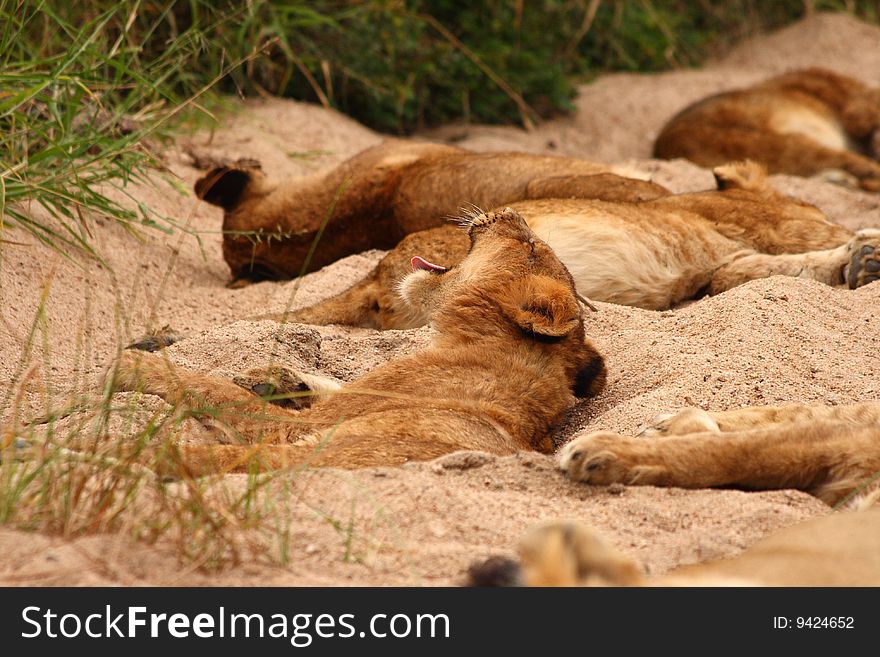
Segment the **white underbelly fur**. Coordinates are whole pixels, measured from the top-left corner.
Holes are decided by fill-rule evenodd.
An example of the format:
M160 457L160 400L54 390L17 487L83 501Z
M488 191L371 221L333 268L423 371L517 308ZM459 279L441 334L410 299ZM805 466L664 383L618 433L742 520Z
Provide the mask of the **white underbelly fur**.
M655 310L668 308L709 282L710 273L725 255L740 250L740 246L719 234L694 227L686 244L680 244L676 233L658 227L634 226L621 217L592 209L581 214L535 215L522 214L535 234L548 244L571 273L579 292L590 299Z
M589 299L652 309L664 309L674 303L673 293L683 276L696 270L709 270L717 255L708 251L695 253L692 247L687 258L680 248L670 248L668 239L653 231L639 230L616 219L609 222L574 216L556 216L540 215L529 222L534 232L551 247L573 276L578 291ZM719 236L718 248L723 248L719 241L727 241Z
M801 106L780 108L771 119L770 126L773 131L783 134L801 134L828 148L838 150L848 150L850 145L847 135L837 123L828 117L822 114Z

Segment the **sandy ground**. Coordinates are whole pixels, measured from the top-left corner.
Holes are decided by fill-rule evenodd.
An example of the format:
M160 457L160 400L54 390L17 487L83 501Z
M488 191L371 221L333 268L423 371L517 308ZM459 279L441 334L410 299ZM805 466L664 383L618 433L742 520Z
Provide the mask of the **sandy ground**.
M309 304L347 288L378 260L380 252L355 255L295 282L261 283L237 291L224 288L229 275L220 253L220 212L185 193L199 175L186 151L192 147L217 156L257 158L271 178L298 176L325 170L382 138L340 114L302 103L273 100L248 102L212 132L182 138L165 152L167 171L148 184L132 184L127 191L154 210L187 228L168 236L145 228L139 238L98 217L92 239L105 264L61 257L12 228L3 235L27 246L0 245L0 422L13 419L12 394L19 394L16 415L24 421L67 403L73 391L92 389L116 351L146 330L167 324L189 337L167 350L173 362L222 377L278 360L346 381L428 341L431 329L387 332L245 321L250 315ZM552 457L523 453L514 457L452 456L433 462L355 472L328 470L285 475L274 481L278 530L268 529L260 555L217 572L205 572L180 560L171 544L135 542L127 532L66 538L0 528L0 584L122 584L445 585L458 583L470 561L493 554L510 554L520 534L533 523L554 517L577 517L592 523L656 575L677 565L734 554L770 531L829 510L811 497L797 492L680 491L637 487L609 490L569 483L554 469ZM655 413L690 404L717 411L742 405L790 402L846 403L879 397L876 360L879 346L880 283L852 292L776 276L673 311L653 312L605 304L588 318L588 331L607 358L610 374L607 392L576 407L556 433L559 443L590 430L634 431ZM544 124L531 134L511 127L450 126L420 137L449 140L476 150L526 150L575 156L605 162L627 162L677 192L711 187L711 173L687 163L648 161L654 136L665 121L685 105L706 94L743 85L789 68L820 64L880 84L880 30L843 16L819 16L771 35L756 38L703 69L651 75L608 75L581 89L575 115ZM880 224L880 197L816 181L776 176L776 187L818 205L834 220L852 229ZM242 487L244 478L231 476L217 486ZM164 404L154 398L138 401L146 410Z

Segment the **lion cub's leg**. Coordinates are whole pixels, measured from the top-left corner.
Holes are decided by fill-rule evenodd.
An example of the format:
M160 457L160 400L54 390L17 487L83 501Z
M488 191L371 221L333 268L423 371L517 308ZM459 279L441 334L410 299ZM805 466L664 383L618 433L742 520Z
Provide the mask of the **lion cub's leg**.
M626 177L611 173L588 175L562 175L535 179L529 182L526 188L525 199L576 198L635 203L647 201L671 195L667 189L653 182Z
M848 244L832 249L796 254L771 255L751 252L740 252L714 272L709 287L709 294L715 294L725 291L749 281L776 275L809 278L833 286L847 285L852 289L880 279L880 229L864 229L857 232Z
M876 426L860 426L834 421L819 421L787 424L727 433L700 433L652 439L630 438L608 433L596 433L576 438L559 451L559 466L573 480L596 484L616 483L694 488L736 486L748 489L772 489L795 488L811 493L831 505L874 481L880 472L880 432Z
M173 450L152 459L151 466L159 475L178 477L198 477L217 474L242 473L260 473L294 467L307 468L321 453L321 445L309 442L294 444L272 444L265 441L251 445L203 445L187 444L175 446Z
M146 353L125 351L108 373L108 380L115 391L136 391L159 396L174 406L185 406L192 410L197 417L220 422L237 432L240 440L276 442L292 440L301 428L296 423L297 413L273 405L247 392L234 383L220 378L196 374L174 367L163 357Z
M809 172L821 174L827 171L844 171L857 179L859 187L867 191L875 192L880 191L880 164L869 158L860 154L849 151L836 151L817 146L811 146L808 153L804 153L804 159L810 162L815 167L815 171Z
M661 413L655 416L638 435L642 437L651 437L659 435L680 435L699 432L707 432L720 433L721 429L713 416L716 415L696 407L689 407L676 412Z
M880 164L869 158L851 151L826 147L805 135L793 133L782 134L767 130L747 133L749 145L744 152L736 154L740 158L751 158L765 163L771 173L785 173L805 176L816 175L828 170L843 170L858 179L860 188L870 191L880 191ZM731 139L742 138L744 134L732 131ZM722 135L714 135L715 139L723 140Z
M863 425L880 424L880 402L873 401L841 406L808 405L798 404L778 406L747 407L733 410L708 412L696 407L682 409L678 412L657 414L638 436L649 437L661 435L682 435L700 432L710 432L721 433L790 423L825 420L835 420Z
M375 307L379 305L378 266L367 277L344 292L305 308L281 313L263 314L248 318L255 321L266 320L318 325L338 324L374 328L388 328L378 325Z

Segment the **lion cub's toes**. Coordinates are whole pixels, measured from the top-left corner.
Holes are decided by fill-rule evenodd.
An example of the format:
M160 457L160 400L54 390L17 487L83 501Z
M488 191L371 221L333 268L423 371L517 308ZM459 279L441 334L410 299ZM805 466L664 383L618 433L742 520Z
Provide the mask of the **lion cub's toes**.
M875 281L880 280L880 229L864 229L857 232L855 237L848 246L849 261L844 267L843 276L849 288L854 289Z
M235 384L261 397L269 397L270 402L281 407L288 408L303 409L311 405L315 398L312 390L308 384L294 371L281 366L269 366L251 369L232 378Z
M651 483L656 480L660 473L659 467L643 463L651 452L651 442L638 439L631 439L607 432L600 432L576 438L561 448L558 457L559 468L572 480L601 485L616 483L632 484L637 483Z
M639 437L651 437L659 435L681 435L699 432L720 432L719 426L711 416L701 408L689 407L677 412L658 414L649 422L648 426L639 433Z

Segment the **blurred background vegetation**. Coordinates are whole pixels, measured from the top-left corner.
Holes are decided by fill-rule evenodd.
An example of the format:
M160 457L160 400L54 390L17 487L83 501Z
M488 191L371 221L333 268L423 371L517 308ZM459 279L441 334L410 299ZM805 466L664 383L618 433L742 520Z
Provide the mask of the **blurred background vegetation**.
M569 108L575 80L607 71L651 71L696 65L744 37L797 20L808 11L845 10L871 22L879 20L877 0L728 0L724 3L707 0L483 0L137 0L116 3L105 0L0 0L6 35L2 53L5 66L60 55L82 58L83 53L72 53L71 31L90 24L97 31L90 46L95 51L82 61L105 87L129 73L127 82L135 84L140 73L154 93L141 101L188 97L217 78L228 67L252 57L220 80L219 89L228 93L281 95L328 104L377 129L399 133L461 118L485 122L522 122L524 110L540 118Z
M868 21L878 22L877 0L581 0L231 0L0 0L0 244L4 215L48 243L66 242L88 247L81 209L96 209L129 225L155 223L146 207L136 212L108 199L98 188L109 183L123 190L125 180L140 175L151 163L148 137L160 136L178 119L202 108L205 91L247 96L276 95L317 102L341 110L373 128L399 135L448 121L531 124L570 108L577 82L607 71L649 71L697 65L743 37L795 21L809 11L846 11ZM22 200L35 200L62 223L49 226L19 208Z
M569 109L576 81L607 71L651 71L696 65L740 39L760 31L785 25L803 16L806 11L843 10L875 22L879 18L877 1L731 0L716 3L709 0L489 0L481 2L462 0L369 0L361 2L285 2L266 0L252 4L245 19L261 26L233 36L236 57L258 42L275 42L265 54L235 76L237 87L251 94L258 85L270 93L328 103L376 129L400 133L453 120L526 123Z

